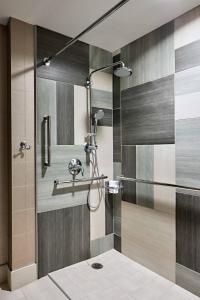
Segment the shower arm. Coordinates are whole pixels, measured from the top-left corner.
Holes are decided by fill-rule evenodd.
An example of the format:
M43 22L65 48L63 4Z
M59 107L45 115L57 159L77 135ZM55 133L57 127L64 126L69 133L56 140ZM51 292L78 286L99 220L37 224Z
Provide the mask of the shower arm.
M110 68L115 67L119 65L119 66L124 67L125 65L123 61L118 61L106 66L93 70L89 75L89 76L86 80L86 87L88 88L90 87L92 82L91 80L93 75L97 72L106 70Z

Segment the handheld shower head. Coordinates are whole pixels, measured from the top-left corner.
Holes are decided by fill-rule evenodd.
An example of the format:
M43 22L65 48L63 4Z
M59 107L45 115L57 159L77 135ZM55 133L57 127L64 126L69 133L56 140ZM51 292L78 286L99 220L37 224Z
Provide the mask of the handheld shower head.
M114 69L114 75L121 78L123 77L127 77L132 75L132 69L129 68L125 66L119 66L121 67L116 67L118 68Z
M94 117L94 131L95 137L94 135L95 146L96 144L96 139L97 129L98 121L104 118L104 111L101 109L100 109L94 114L93 119Z
M99 120L103 119L104 115L104 111L100 109L100 110L97 111L94 115L95 122L97 122Z

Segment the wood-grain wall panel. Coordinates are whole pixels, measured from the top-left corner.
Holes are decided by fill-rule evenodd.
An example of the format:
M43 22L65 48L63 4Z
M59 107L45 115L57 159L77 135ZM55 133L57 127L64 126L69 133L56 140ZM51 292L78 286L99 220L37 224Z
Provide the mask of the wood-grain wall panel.
M80 206L72 207L41 213L38 214L38 234L39 246L38 250L39 266L39 277L42 277L48 274L48 273L81 261L90 258L90 232L89 211L87 205L82 205Z
M156 80L160 78L165 77L174 73L175 66L174 55L175 57L174 48L174 23L173 21L160 27L146 35L131 43L122 48L121 53L121 60L125 62L128 67L132 68L133 72L132 76L125 78L121 80L121 88L122 90L136 86L147 82Z
M178 263L188 268L200 273L200 228L199 224L200 216L200 199L199 195L195 195L186 193L177 193L176 196L176 255L176 259Z
M57 144L60 145L73 145L74 143L74 93L74 89L73 85L70 85L63 82L56 82L56 94L57 108L56 112L57 116Z
M123 91L122 94L122 141L123 145L158 144L170 144L175 142L174 113L174 76L170 74L170 76L146 83Z
M89 45L82 42L76 42L73 46L69 48L60 55L54 59L49 67L43 66L38 67L37 72L37 76L48 79L52 79L54 80L83 86L88 75L89 69ZM57 33L41 27L37 27L37 60L39 65L44 58L52 55L65 46L65 45L71 38Z

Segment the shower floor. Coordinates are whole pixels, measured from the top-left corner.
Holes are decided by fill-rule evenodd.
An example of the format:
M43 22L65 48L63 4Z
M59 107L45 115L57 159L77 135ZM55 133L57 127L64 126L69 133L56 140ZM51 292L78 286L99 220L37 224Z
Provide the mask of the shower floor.
M0 294L0 299L11 300L65 300L69 299L76 300L110 300L112 299L119 300L191 300L200 299L200 298L192 294L144 267L129 259L115 250L111 250L96 257L71 266L52 273L45 277L13 293L10 293L1 298L1 291ZM97 270L92 268L91 265L96 262L101 263L104 268Z

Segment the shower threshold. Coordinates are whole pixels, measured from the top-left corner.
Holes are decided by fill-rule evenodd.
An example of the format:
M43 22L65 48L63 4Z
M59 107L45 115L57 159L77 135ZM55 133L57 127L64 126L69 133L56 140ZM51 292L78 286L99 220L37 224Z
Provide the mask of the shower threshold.
M200 298L194 295L155 273L131 260L125 256L113 249L98 256L54 272L26 286L15 292L6 295L3 298L0 291L0 300L6 300L56 300L123 300L196 300ZM94 263L103 265L103 268L91 268Z

